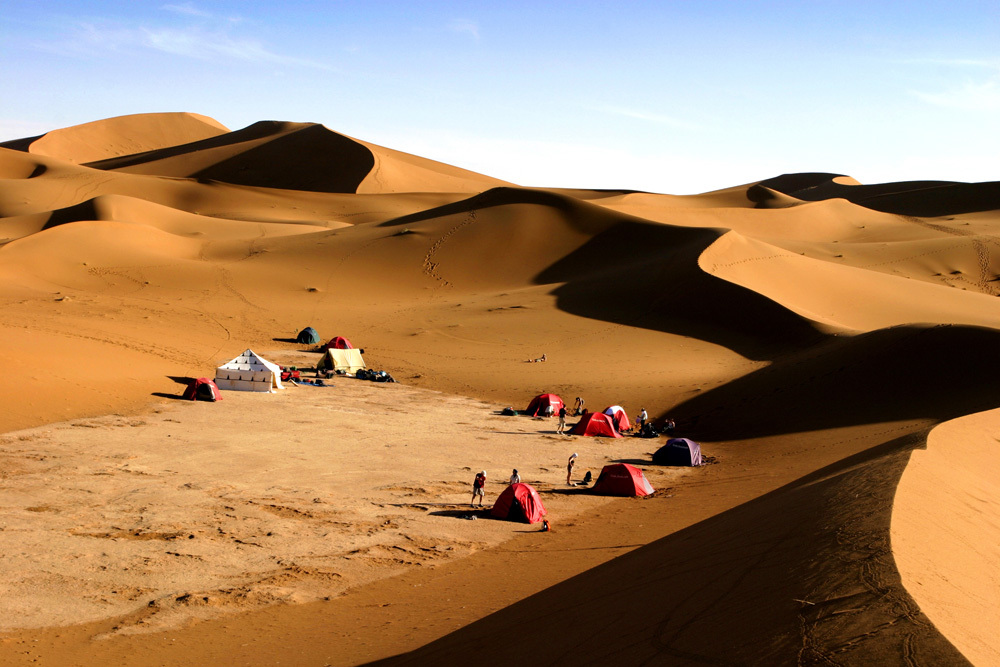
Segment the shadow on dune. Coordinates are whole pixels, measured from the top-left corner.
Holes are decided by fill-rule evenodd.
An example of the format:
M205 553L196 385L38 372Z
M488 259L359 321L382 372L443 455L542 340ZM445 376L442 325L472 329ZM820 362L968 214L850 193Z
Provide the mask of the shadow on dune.
M963 665L968 662L931 624L902 586L892 558L889 535L893 494L912 449L925 445L926 432L904 437L860 453L741 506L659 540L552 587L410 653L375 663L380 665L453 664L488 647L488 665L528 659L535 664L803 665L934 664Z
M817 201L840 198L870 209L893 214L926 217L934 217L1000 209L1000 182L967 183L940 181L919 181L864 185L837 184L833 179L840 175L825 173L800 173L783 175L763 181L748 189L747 196L752 201L762 204L770 197L765 188L805 201Z
M137 171L153 175L194 178L249 186L333 193L354 193L376 163L368 147L317 124L302 124L273 121L261 121L237 131L182 145L89 163L85 166L103 170ZM183 159L171 160L158 166L149 163L201 153L191 164L203 164L204 152L215 150L218 154L216 161L200 168L187 167ZM144 165L144 169L131 169Z
M605 209L576 199L540 189L497 187L470 198L380 223L384 227L403 227L431 219L511 205L534 205L558 212L555 223L548 217L546 224L559 224L590 237L583 245L550 265L532 279L535 284L561 284L552 292L558 297L557 308L588 318L698 338L727 347L752 359L767 359L779 352L816 343L824 338L811 323L764 296L705 273L698 265L699 256L726 230L681 227L654 223Z
M721 235L719 230L679 228L625 220L593 237L579 249L558 261L535 278L538 284L565 283L553 291L560 309L580 316L691 337L724 346L752 359L768 359L778 353L820 342L824 337L808 321L762 295L705 273L698 264L699 256Z
M695 439L728 440L818 430L852 425L924 418L943 420L1000 406L1000 358L995 351L1000 347L1000 332L984 328L943 325L931 327L896 327L852 337L831 337L822 345L783 357L772 365L689 400L669 410L684 435Z

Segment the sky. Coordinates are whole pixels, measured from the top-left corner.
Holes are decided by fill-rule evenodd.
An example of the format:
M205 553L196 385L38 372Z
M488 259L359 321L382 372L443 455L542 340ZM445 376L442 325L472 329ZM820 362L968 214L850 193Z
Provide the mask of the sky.
M2 0L0 18L0 142L86 122L135 113L185 111L210 116L234 131L260 120L315 122L357 139L430 158L526 186L640 190L690 195L750 183L784 173L820 171L850 175L864 183L916 180L1000 181L1000 2L990 1L910 2L702 0L533 2L294 0L277 3L194 0L145 1Z

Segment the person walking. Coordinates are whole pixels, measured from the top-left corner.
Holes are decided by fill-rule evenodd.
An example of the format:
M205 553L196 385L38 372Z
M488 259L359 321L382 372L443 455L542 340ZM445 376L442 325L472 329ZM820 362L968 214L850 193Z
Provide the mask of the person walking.
M521 478L519 474L517 469L513 469L513 472L510 478L509 483L510 485L517 484L521 483Z
M566 433L566 419L567 411L565 405L560 407L558 415L559 419L557 433L564 434Z
M568 458L567 471L567 479L566 481L567 485L572 485L572 475L576 460L578 456L578 453L574 453Z
M484 470L479 473L476 476L473 483L472 502L470 502L470 506L475 506L475 500L478 495L479 499L479 506L482 508L484 496L484 489L486 481L486 471Z

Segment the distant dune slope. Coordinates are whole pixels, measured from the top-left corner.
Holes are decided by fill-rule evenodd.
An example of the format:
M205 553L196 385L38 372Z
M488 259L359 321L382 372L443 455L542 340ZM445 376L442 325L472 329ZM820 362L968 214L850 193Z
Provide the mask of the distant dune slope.
M234 132L164 149L92 162L88 165L98 169L150 175L193 178L250 186L333 193L448 192L475 192L505 182L448 165L352 139L317 124L263 121Z
M79 164L168 147L217 136L229 132L228 128L208 117L190 113L150 113L121 116L55 130L40 136L0 143L0 147L15 149Z
M875 210L905 215L932 217L1000 209L1000 182L962 183L939 181L917 181L867 185L845 182L844 177L833 174L815 173L811 174L788 174L759 182L759 188L752 188L748 193L751 199L764 203L771 199L765 192L769 189L802 200L816 201L834 198L841 198Z

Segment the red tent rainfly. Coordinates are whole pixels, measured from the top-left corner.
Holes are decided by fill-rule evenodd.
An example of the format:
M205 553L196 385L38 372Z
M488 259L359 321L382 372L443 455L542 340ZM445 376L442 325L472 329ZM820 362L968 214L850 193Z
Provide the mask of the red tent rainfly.
M344 337L338 336L333 338L327 343L322 346L320 350L325 350L330 348L335 349L354 349L350 341Z
M221 393L214 381L203 377L191 381L186 388L182 398L188 400L218 401L222 399Z
M537 396L533 398L524 412L529 415L534 416L544 415L546 407L552 406L553 410L553 414L558 414L560 409L565 405L563 401L557 394L545 393Z
M615 438L622 438L616 429L613 418L603 413L587 413L582 419L567 432L573 435L590 436L601 436Z
M615 424L616 429L620 432L629 430L631 427L631 423L628 416L623 408L617 404L613 406L610 406L603 411L604 414L611 416Z
M529 523L539 522L547 513L536 490L530 485L523 483L517 483L509 486L498 497L491 511L491 515L498 518Z
M601 495L624 496L646 496L651 494L655 491L640 469L625 463L605 465L592 489L593 493Z

